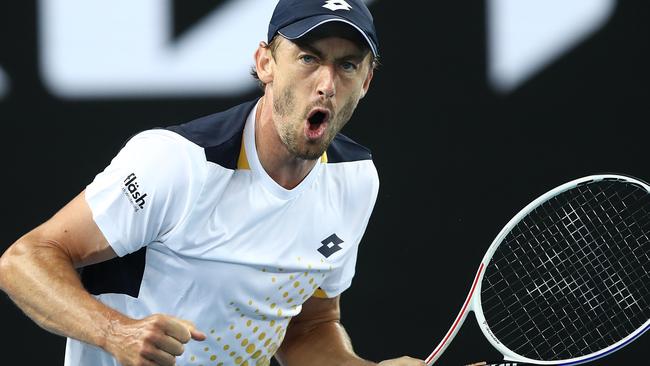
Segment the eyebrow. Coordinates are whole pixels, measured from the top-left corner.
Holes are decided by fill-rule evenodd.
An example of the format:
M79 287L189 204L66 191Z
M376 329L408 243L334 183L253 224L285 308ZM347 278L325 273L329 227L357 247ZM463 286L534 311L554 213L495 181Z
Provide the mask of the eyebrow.
M337 58L336 57L336 61L346 60L350 61L354 61L359 63L365 58L365 54L362 52L357 52ZM323 52L309 44L302 44L297 46L298 47L316 55L318 57L322 59L324 58Z

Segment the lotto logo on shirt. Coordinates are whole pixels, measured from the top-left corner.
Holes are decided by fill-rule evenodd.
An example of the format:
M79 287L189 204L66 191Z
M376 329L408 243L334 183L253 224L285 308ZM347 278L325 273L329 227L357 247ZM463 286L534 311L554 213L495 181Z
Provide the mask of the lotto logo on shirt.
M146 193L142 194L139 190L139 185L137 181L137 177L134 173L129 174L124 181L124 186L122 187L122 191L129 200L133 206L136 212L144 208L145 202L146 204L145 198L147 195Z

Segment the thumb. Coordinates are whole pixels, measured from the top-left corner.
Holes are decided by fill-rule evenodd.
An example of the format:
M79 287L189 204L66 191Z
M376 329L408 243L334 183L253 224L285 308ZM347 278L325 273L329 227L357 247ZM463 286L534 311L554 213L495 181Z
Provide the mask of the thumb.
M198 341L202 341L206 339L207 339L207 335L203 332L197 329L195 325L191 321L185 320L181 320L182 322L187 328L190 333L191 338Z
M208 338L207 337L206 334L199 330L195 328L191 327L190 329L189 327L191 338L197 341L203 341Z

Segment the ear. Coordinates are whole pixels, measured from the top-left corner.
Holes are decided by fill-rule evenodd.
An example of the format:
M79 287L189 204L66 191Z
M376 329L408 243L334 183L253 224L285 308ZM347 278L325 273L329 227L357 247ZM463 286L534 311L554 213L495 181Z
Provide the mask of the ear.
M255 65L258 76L261 82L267 84L273 81L273 69L272 65L274 61L273 56L269 47L265 42L260 42L254 56L255 60Z
M370 86L371 81L374 75L374 67L370 65L370 68L366 77L363 83L361 92L360 93L360 99L362 99L366 94Z

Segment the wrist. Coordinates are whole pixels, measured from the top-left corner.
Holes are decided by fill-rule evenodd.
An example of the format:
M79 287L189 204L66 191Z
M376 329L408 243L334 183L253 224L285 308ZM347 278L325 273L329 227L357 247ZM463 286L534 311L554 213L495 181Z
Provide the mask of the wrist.
M125 329L131 319L117 312L110 310L106 315L106 322L99 333L99 338L96 345L112 355L125 341L125 336L127 332Z

